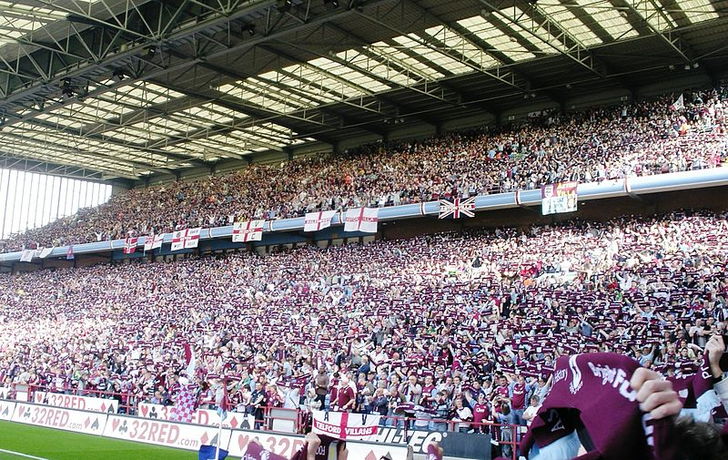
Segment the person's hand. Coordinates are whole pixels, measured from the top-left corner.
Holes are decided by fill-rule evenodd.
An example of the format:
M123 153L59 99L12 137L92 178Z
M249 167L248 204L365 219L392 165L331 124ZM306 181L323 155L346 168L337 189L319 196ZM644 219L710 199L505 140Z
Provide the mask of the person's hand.
M629 383L637 393L637 399L640 403L640 410L650 413L653 419L660 419L679 414L682 406L677 393L672 388L672 383L666 380L657 372L644 368L639 368L634 373Z
M339 441L337 444L337 460L348 460L348 451L346 443L346 441Z
M725 351L725 345L723 338L720 334L714 334L709 340L706 345L705 350L708 353L711 375L716 378L720 378L723 373L719 363L722 356Z
M305 438L307 445L307 460L314 460L316 456L316 453L321 444L321 440L314 432L309 432Z

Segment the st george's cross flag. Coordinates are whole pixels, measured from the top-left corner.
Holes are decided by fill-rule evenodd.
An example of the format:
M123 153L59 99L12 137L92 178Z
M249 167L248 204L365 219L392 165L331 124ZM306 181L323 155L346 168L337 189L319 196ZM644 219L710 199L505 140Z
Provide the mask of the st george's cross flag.
M184 248L184 242L187 230L178 230L172 233L172 241L170 251L176 251L180 250Z
M263 233L264 220L252 220L245 222L236 222L233 226L232 242L238 242L261 241Z
M196 228L174 231L170 251L177 251L183 249L197 248L198 246L201 228Z
M187 232L184 244L185 249L193 248L197 248L199 243L201 228L197 227L198 228L192 228L187 230Z
M145 237L144 251L148 251L159 248L163 245L163 235L155 235L153 233Z
M343 412L313 410L312 413L312 432L323 435L342 440L373 440L377 435L380 429L379 425L380 415L376 414L358 414Z
M304 232L312 232L321 230L327 228L331 226L331 222L336 211L319 211L321 212L306 213L304 223Z
M454 219L460 218L461 216L474 217L475 205L475 198L472 197L467 199L456 198L452 201L446 200L440 200L440 206L439 219L444 219L450 216Z
M376 233L378 225L378 208L371 208L362 207L347 210L345 217L345 224L344 231L349 232L355 232Z
M125 244L123 249L123 253L126 254L132 254L136 252L137 242L138 244L138 238L136 237L127 237L125 240Z

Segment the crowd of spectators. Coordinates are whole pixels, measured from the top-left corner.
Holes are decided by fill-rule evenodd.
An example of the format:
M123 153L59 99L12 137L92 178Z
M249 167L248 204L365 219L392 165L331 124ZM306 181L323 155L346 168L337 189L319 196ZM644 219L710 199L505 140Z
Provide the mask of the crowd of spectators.
M197 358L195 375L190 376L200 389L199 404L213 404L224 377L237 410L255 413L265 406L303 406L421 418L416 424L445 430L447 421L461 431L479 430L482 421L528 424L547 391L555 361L559 356L592 351L618 352L634 357L644 366L674 377L697 372L708 337L726 332L728 321L727 214L684 212L662 216L620 218L602 224L581 222L460 234L439 234L404 240L325 248L306 247L264 256L246 253L191 259L173 263L133 263L0 276L0 386L31 385L82 395L94 390L116 392L123 405L141 401L173 404L180 390L180 372L185 369L183 345L190 342Z
M727 159L726 110L727 90L721 89L687 94L683 108L670 108L674 95L632 104L565 114L546 112L507 129L448 134L422 141L368 145L340 155L295 160L276 165L254 164L240 171L193 181L181 181L131 190L112 197L109 202L10 238L1 249L8 251L25 247L61 245L123 238L131 231L140 235L167 232L182 226L212 227L255 218L273 219L300 216L306 212L364 206L383 206L535 188L548 183L573 180L585 182L720 166Z

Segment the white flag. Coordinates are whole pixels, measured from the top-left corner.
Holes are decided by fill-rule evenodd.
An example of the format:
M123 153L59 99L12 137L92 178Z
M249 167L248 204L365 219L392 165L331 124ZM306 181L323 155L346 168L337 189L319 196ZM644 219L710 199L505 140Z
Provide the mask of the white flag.
M201 228L199 227L197 228L188 229L186 235L184 245L185 249L193 248L197 248L199 243Z
M154 235L152 234L153 235L148 235L145 237L144 244L144 251L148 251L152 250L154 239Z
M44 259L48 257L52 252L54 248L55 247L52 247L48 248L43 248L40 253L39 256L39 258Z
M318 231L330 227L332 219L336 212L337 211L322 211L320 212L308 213L305 215L304 226L304 232L309 232Z
M253 221L241 222L236 222L233 226L232 242L238 242L261 241L263 232L264 220L251 220Z
M684 109L684 96L681 94L677 100L670 106L670 109L675 110L680 110Z
M185 245L185 237L188 230L180 230L173 232L172 241L170 251L177 251L183 249Z
M33 258L35 251L30 249L26 249L22 251L20 259L20 262L31 262Z
M378 208L356 208L347 210L345 220L345 226L344 231L349 232L359 231L369 233L376 233L378 225Z
M148 251L156 249L161 247L163 242L163 235L158 235L152 234L145 237L144 251Z

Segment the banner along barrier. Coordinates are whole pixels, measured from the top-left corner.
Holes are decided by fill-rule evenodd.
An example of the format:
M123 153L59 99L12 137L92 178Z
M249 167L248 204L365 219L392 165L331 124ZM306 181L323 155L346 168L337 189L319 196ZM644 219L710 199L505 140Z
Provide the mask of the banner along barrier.
M154 420L134 417L115 415L109 415L102 436L125 440L138 442L195 451L199 449L201 445L217 445L218 441L223 449L230 441L230 430L222 429L222 439L218 439L218 428L159 420Z
M71 409L85 410L99 412L118 413L119 402L114 399L80 396L58 393L54 393L38 391L34 393L33 402L37 404L43 404Z
M404 430L404 428L382 427L377 435L370 440L380 443L387 443L411 446L415 454L427 454L427 448L431 443L438 442L445 451L447 457L452 457L483 460L490 460L491 456L490 436L485 434L450 432L414 430Z
M175 407L148 403L139 403L138 408L138 416L145 418L170 421L175 421ZM223 428L234 429L252 429L255 425L255 418L253 415L234 412L228 412L227 416L223 422ZM204 409L196 409L193 413L190 423L194 424L217 427L219 423L220 418L216 410Z
M289 458L297 451L304 446L305 442L304 436L254 431L233 430L228 447L230 455L242 457L245 453L250 442L255 439L266 449L276 454Z
M266 449L276 454L289 458L305 445L305 438L300 435L293 435L237 430L233 430L228 450L232 456L243 456L250 442L255 439ZM349 452L349 458L357 460L377 460L388 455L394 460L405 460L407 455L407 447L400 445L347 441L346 445ZM322 456L327 457L327 452L319 452Z
M11 388L5 387L0 387L0 399L8 399L8 397L11 391Z
M289 458L305 445L305 438L301 435L257 431L222 429L222 437L218 440L218 427L206 426L122 415L109 414L28 403L0 400L0 419L43 427L54 428L69 431L193 451L197 451L203 445L216 445L219 441L221 447L229 451L230 455L242 457L245 453L250 442L255 439L266 449ZM350 458L358 460L377 460L388 455L394 460L405 460L407 455L407 445L378 442L346 441Z
M0 420L4 420L9 421L11 420L14 413L16 404L14 401L0 400Z
M373 440L381 428L379 424L380 419L380 415L376 414L360 414L343 412L325 411L312 411L313 416L312 425L312 431L317 434L322 434L335 438L345 440Z
M23 403L17 402L15 408L15 410L10 419L10 421L39 426L59 429L88 434L100 435L103 433L107 415L91 412L84 412L70 409L27 403Z

